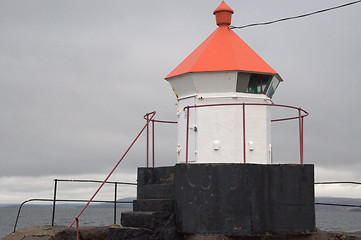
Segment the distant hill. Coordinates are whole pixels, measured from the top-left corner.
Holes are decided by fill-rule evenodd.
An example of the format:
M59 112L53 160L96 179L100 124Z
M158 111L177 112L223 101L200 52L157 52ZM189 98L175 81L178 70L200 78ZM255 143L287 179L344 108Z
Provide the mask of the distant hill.
M334 203L346 204L350 204L361 205L361 198L347 198L329 197L316 197L315 200L317 202Z
M317 197L315 198L316 208L319 209L334 209L335 207L350 211L361 211L361 198L345 198L327 197ZM336 204L347 205L351 205L358 206L360 207L354 207L338 206L320 205L316 203Z

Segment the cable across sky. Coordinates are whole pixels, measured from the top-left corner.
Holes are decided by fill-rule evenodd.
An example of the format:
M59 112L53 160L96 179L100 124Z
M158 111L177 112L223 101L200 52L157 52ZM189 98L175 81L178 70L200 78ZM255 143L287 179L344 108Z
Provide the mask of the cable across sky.
M232 29L238 29L256 26L273 24L276 23L284 21L286 21L301 18L306 17L317 14L333 10L341 8L355 4L361 2L361 0L357 0L357 1L352 2L329 8L320 10L313 12L296 16L284 18L267 22L257 23L249 24L241 26L234 26L230 25L229 27Z

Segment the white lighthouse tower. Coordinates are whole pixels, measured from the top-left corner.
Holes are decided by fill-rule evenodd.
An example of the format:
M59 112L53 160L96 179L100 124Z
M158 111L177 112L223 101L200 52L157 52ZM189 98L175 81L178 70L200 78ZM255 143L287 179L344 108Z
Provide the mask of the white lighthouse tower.
M309 114L301 108L284 105L273 104L271 99L282 78L242 40L229 28L233 11L223 0L215 11L218 28L165 78L171 85L178 101L177 116L177 142L178 163L174 166L169 166L138 168L137 189L137 199L133 204L133 212L123 212L121 223L123 228L109 230L110 239L136 238L167 239L200 238L204 236L235 237L242 236L242 239L269 237L275 239L312 234L315 230L314 171L313 164L303 164L303 118ZM271 120L278 121L298 119L299 125L300 155L300 164L272 164L271 127L270 108L283 107L298 111L298 116ZM155 111L144 115L147 121L170 123L174 122L153 119ZM147 160L148 156L149 141L147 141Z
M178 122L178 133L177 142L178 162L201 163L259 163L263 164L270 163L272 154L270 119L270 109L266 106L272 103L271 99L280 81L282 81L281 77L237 35L229 27L233 10L223 1L214 11L218 28L165 78L170 84L177 98L178 104L177 112Z

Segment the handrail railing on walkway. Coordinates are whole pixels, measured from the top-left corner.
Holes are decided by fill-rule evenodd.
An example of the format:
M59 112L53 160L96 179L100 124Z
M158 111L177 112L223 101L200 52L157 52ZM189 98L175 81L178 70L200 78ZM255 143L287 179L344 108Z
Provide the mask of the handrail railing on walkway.
M243 109L243 135L244 163L246 163L245 138L245 129L246 120L245 116L246 106L252 105L255 106L257 105L266 106L289 108L298 110L298 116L280 119L275 119L271 122L291 120L294 119L299 119L299 130L300 152L300 163L303 164L303 118L307 116L308 112L300 108L285 105L273 104L249 103L229 103L227 104L215 104L201 105L187 106L182 110L187 112L187 120L186 143L186 163L188 163L189 123L189 109L193 108L223 106L242 105ZM149 125L152 121L152 166L155 167L155 144L154 127L155 123L178 123L174 121L168 121L158 120L154 119L156 112L154 111L144 115L144 119L146 120L146 123L115 166L110 173L102 183L84 207L80 212L75 218L68 228L72 227L73 225L92 201L116 169L143 132L147 128L146 162L146 166L149 167L149 148L150 144L149 135ZM54 195L55 198L55 192Z
M174 124L178 123L175 121L167 121L163 120L151 119L152 125L151 129L152 131L151 135L152 137L152 166L154 169L155 165L155 123ZM150 142L149 137L150 133L149 128L149 123L147 126L147 131L146 150L146 166L148 169L149 165L149 154ZM147 113L144 117L145 120L148 121L148 116Z
M69 182L76 183L74 182L81 183L102 183L102 181L96 180L84 180L78 179L74 180L58 179L54 179L54 191L52 215L52 220L51 225L54 226L55 214L56 201L58 200L56 198L57 194L57 190L58 182ZM109 181L105 183L108 184L114 184L114 201L110 201L114 203L114 224L116 224L117 203L117 192L118 185L137 185L136 183Z
M17 227L18 222L22 208L26 203L33 202L52 202L55 200L51 199L47 199L37 198L35 199L30 199L26 200L20 204L16 218L14 226L13 232L15 232ZM65 202L70 203L68 202L77 203L81 203L88 202L88 200L84 200L74 199L73 200L67 199L58 199L55 201L60 202ZM114 205L114 201L98 200L93 200L93 202L98 203L113 203ZM131 201L115 201L118 203L134 203Z
M13 232L15 232L17 227L18 221L22 208L26 203L35 201L42 202L52 202L55 200L53 199L40 199L36 198L38 199L29 199L21 203L19 207L14 227ZM350 204L330 203L315 202L315 205L322 205L340 207L348 207L361 208L361 205ZM317 185L326 184L350 184L361 185L361 182L349 181L326 181L324 182L316 182L313 184ZM100 183L103 181L91 180L64 180L56 179L54 180L60 181L81 182L95 182ZM88 200L80 200L72 199L74 200L64 199L57 199L56 202L88 202ZM92 202L101 203L114 203L114 201L97 200L93 200ZM134 203L131 201L116 201L116 203ZM135 183L131 183L117 182L119 184L136 185ZM109 183L116 183L114 182L106 182ZM54 218L54 214L52 218L53 220Z
M152 122L152 167L155 167L155 142L154 130L155 123L167 123L173 124L178 122L172 121L166 121L154 119L156 112L154 111L144 115L144 119L146 120L146 124L142 128L113 169L103 181L93 180L69 180L55 179L54 194L54 199L30 199L25 201L20 205L14 228L14 232L15 232L20 212L23 205L28 202L35 201L46 201L53 202L53 206L52 225L54 225L55 207L55 202L86 202L86 204L68 227L69 230L76 222L77 238L79 240L79 218L91 202L114 203L114 208L116 209L116 203L133 203L129 201L117 201L117 184L137 185L135 183L115 182L108 181L108 180L138 139L145 129L147 129L147 139L146 166L149 167L149 148L150 144L149 137L149 123ZM197 105L184 107L183 111L187 111L186 151L186 163L188 163L188 151L189 119L189 109L194 108L208 107L229 106L241 105L243 109L243 135L244 163L246 163L245 144L245 128L246 120L245 116L246 106L250 105L257 106L255 105L288 108L298 110L298 116L271 120L271 122L284 121L288 120L299 119L299 130L300 152L300 163L303 164L303 118L309 115L309 113L300 108L285 105L273 104L247 103L229 103L227 104L219 104ZM102 183L89 200L72 200L56 199L57 189L57 182L91 182ZM115 184L115 194L114 201L104 201L94 200L95 197L106 183ZM356 205L325 203L314 203L321 205L341 206L354 207L361 207ZM340 183L361 184L358 182L317 182L313 184L331 184ZM116 210L114 212L114 223L116 223Z
M300 164L303 164L303 118L309 115L309 113L301 108L292 106L276 104L251 103L250 103L226 103L222 104L213 104L197 105L187 106L182 110L187 112L186 117L187 117L186 122L186 154L185 152L186 158L186 164L188 164L189 132L189 119L190 113L189 109L196 108L212 107L231 106L242 106L243 140L243 163L246 163L246 145L245 141L246 129L246 116L245 114L246 110L246 106L263 106L287 108L294 109L298 111L298 116L285 118L275 119L271 120L271 122L284 121L296 119L299 119L299 134L300 156Z
M154 110L153 112L152 112L145 114L146 122L146 123L142 128L128 148L120 159L115 166L104 180L102 183L87 203L79 213L74 219L67 229L69 229L72 227L75 222L77 222L77 232L78 234L78 229L79 223L78 225L79 218L92 201L108 180L113 173L117 168L127 154L133 146L145 129L146 128L148 128L149 123L154 117L156 113Z
M322 185L339 184L348 184L361 185L361 182L351 181L325 181L323 182L315 182L314 185ZM314 204L319 205L333 206L348 207L352 207L361 208L361 205L347 204L329 203L321 203L317 202Z
M317 182L313 183L316 185L325 184L350 184L361 185L361 182L349 181L326 181L324 182Z

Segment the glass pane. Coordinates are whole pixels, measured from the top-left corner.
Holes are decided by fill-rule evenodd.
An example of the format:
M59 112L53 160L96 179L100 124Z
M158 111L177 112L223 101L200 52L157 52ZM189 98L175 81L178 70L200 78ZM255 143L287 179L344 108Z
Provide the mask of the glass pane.
M246 91L248 93L254 93L256 94L265 93L270 82L272 78L272 76L271 75L259 74L251 74L250 80Z
M273 95L277 87L278 87L279 81L276 77L273 77L273 78L267 90L267 96L270 98L272 98Z
M236 91L237 92L246 92L248 84L249 84L250 75L251 75L250 73L238 72L237 78Z

